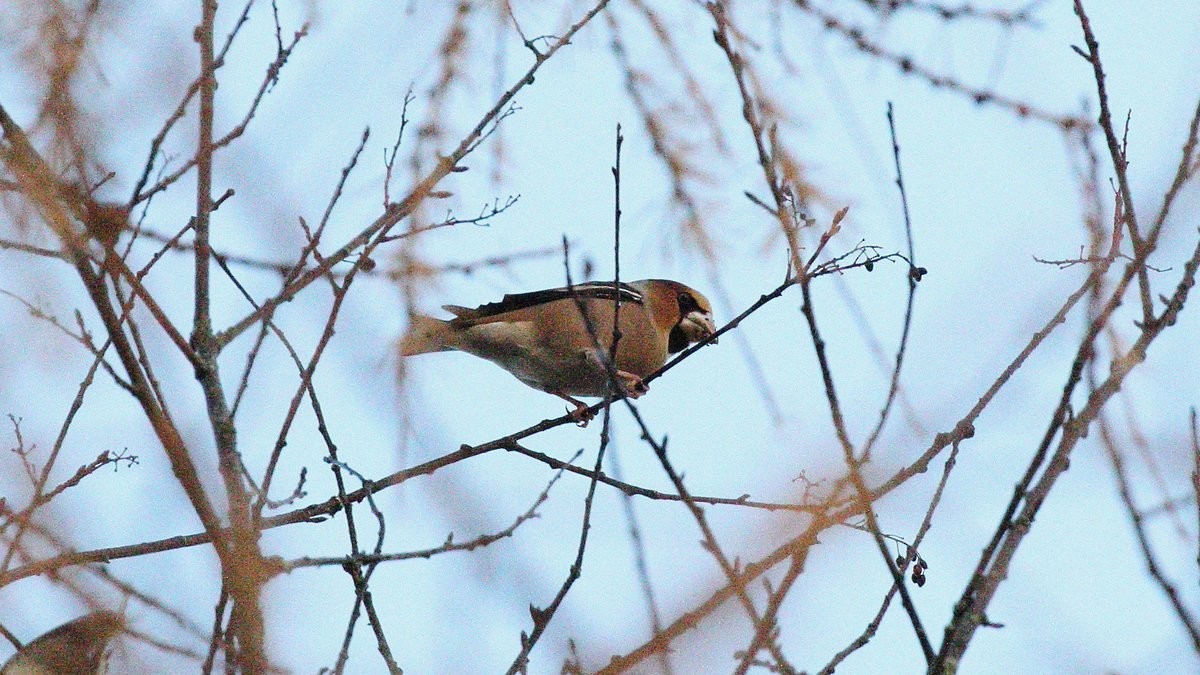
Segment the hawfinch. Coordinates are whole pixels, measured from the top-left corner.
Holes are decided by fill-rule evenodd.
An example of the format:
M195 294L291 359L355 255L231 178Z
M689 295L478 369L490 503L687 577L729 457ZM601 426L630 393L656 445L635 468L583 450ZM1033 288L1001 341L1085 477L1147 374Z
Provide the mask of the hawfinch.
M652 279L620 284L619 294L609 282L588 282L569 287L506 295L501 300L472 308L447 305L443 308L456 316L449 321L417 315L401 345L402 356L453 350L469 353L499 365L529 386L558 396L576 407L570 415L583 425L589 419L588 406L573 397L603 397L609 392L610 377L605 365L612 341L614 304L619 301L619 337L615 361L615 380L621 393L634 399L648 391L643 379L664 364L668 356L715 334L711 305L702 294L683 284L670 280ZM595 337L590 333L583 312L590 320Z

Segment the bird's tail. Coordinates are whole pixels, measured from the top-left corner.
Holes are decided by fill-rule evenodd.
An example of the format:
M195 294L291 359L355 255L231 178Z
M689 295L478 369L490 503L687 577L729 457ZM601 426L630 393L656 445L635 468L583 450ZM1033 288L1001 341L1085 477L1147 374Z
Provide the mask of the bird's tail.
M408 332L401 341L400 352L402 356L408 356L454 349L453 342L454 333L449 323L451 322L423 315L417 314L412 316Z

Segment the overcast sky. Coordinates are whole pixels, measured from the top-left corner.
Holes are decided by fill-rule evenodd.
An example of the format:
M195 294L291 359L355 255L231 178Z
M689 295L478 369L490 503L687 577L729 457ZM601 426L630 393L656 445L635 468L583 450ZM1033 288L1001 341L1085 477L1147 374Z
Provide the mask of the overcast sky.
M941 88L870 57L805 13L742 1L736 13L764 91L788 112L779 134L821 193L809 213L824 228L835 210L850 207L830 256L864 243L892 253L906 247L885 112L893 104L918 263L930 271L918 289L899 402L874 454L867 478L884 479L951 429L1088 272L1036 261L1076 258L1087 241L1073 155L1056 126ZM572 273L612 278L614 128L623 125L621 277L677 279L710 294L719 326L783 281L788 251L772 220L743 193L768 197L727 63L711 39L712 17L692 3L655 3L720 120L723 152L634 8L613 0L632 61L646 74L675 139L693 146L705 175L693 177L700 214L718 253L709 263L681 231L685 217L613 59L610 24L600 17L549 62L515 100L516 109L443 187L454 195L427 208L424 218L472 217L489 204L520 198L482 227L468 224L424 233L413 244L426 264L446 265L529 251L557 251L419 284L415 309L441 316L440 304L475 305L512 293L564 284L561 239L569 239ZM314 22L245 134L218 158L216 194L235 188L214 222L216 248L264 260L290 260L304 241L296 219L317 223L365 128L372 133L327 227L331 251L381 213L385 150L395 142L405 91L414 91L392 199L405 193L412 150L448 152L534 58L507 28L500 41L489 11L473 18L461 85L440 105L431 94L450 3L356 2L286 8L285 41L308 10ZM964 673L1187 673L1198 658L1141 559L1102 447L1093 436L1078 447L987 614L1005 628L980 632L962 664ZM796 502L807 479L835 481L844 466L794 288L662 378L637 405L694 494ZM526 387L498 368L460 353L413 359L401 386L394 346L405 328L405 296L378 274L356 281L316 378L326 419L344 461L366 477L376 478L563 414L560 400ZM391 644L406 673L495 672L508 668L530 623L528 606L549 604L574 557L587 480L567 474L515 536L478 551L381 565L371 584ZM1086 318L1078 308L996 398L965 445L921 556L929 562L928 584L912 593L934 645L1039 440L1061 391ZM1033 24L1007 30L983 20L936 21L929 13L900 12L885 21L856 3L815 3L928 69L1057 115L1093 118L1098 107L1090 66L1070 48L1083 42L1069 1L1038 3ZM1200 89L1200 4L1188 0L1136 3L1087 2L1101 48L1113 113L1128 126L1131 187L1147 220L1169 185ZM70 532L80 550L128 544L199 531L153 435L125 393L100 377L67 442L62 478L106 448L138 454L138 465L100 473L58 500L56 515L90 514ZM123 201L132 191L154 133L177 103L194 63L192 18L118 4L85 85L104 163L117 174L101 192ZM388 525L385 552L422 549L503 529L532 505L553 474L545 465L501 450L379 494ZM558 673L573 637L587 669L646 641L650 625L620 492L600 487L583 574L533 655L531 673ZM852 440L861 444L877 421L903 319L907 267L885 263L814 282L815 301ZM1111 404L1122 448L1140 431L1166 488L1142 459L1130 459L1139 506L1189 494L1188 412L1200 401L1200 318L1189 307ZM780 615L783 650L798 668L817 670L867 626L890 582L869 534L843 527L823 534ZM75 345L6 296L0 300L0 412L20 416L25 442L50 447L90 360ZM353 597L346 575L335 567L301 570L271 581L264 597L273 662L297 673L332 665ZM669 623L725 581L686 509L676 502L634 502L659 611ZM211 550L200 547L113 562L110 571L167 600L200 626L209 626L218 584ZM296 384L295 367L270 340L239 418L239 447L252 474L263 470ZM221 73L218 130L240 121L275 47L270 13L258 7ZM675 643L675 673L730 672L750 636L744 611L732 603ZM67 266L0 250L0 286L68 317L87 302ZM754 561L801 530L805 518L716 505L705 510L726 553ZM35 578L0 589L0 618L26 640L86 610L61 588ZM218 487L209 427L191 369L155 334L176 418ZM920 672L925 661L897 604L872 642L840 666L838 673ZM335 493L310 408L302 405L273 496L281 496L306 466L309 502ZM1161 515L1150 522L1161 561L1191 607L1198 606L1194 502L1180 524ZM626 411L618 406L608 468L636 485L669 492L670 483ZM1170 294L1195 241L1198 190L1184 191L1153 262L1155 291ZM876 505L883 531L911 541L941 473L942 460ZM265 532L264 552L289 558L347 552L341 519ZM328 312L328 295L313 288L277 316L303 355L311 354ZM601 424L564 426L527 440L531 449L592 466ZM191 321L191 262L179 255L149 278L179 326ZM586 10L585 3L512 3L527 36L558 34ZM159 233L177 232L195 207L191 177L152 203L145 224ZM31 128L38 94L16 69L0 68L0 103ZM133 601L126 614L135 628L200 648L159 613ZM223 279L216 287L215 324L225 327L248 309ZM381 670L369 630L359 627L349 673ZM260 298L278 289L278 275L244 269L244 280ZM118 657L141 665L173 658L131 642ZM0 224L4 239L49 242L5 214ZM223 377L235 383L252 331L232 346ZM190 127L165 145L177 166L194 142ZM433 113L445 136L420 147L416 130ZM26 495L15 462L8 462L2 495ZM1110 162L1101 154L1102 199L1111 218ZM1127 338L1138 313L1125 307L1113 324ZM19 38L0 43L0 62L15 60ZM375 255L383 267L395 266L396 243ZM233 6L222 7L222 36L233 23Z

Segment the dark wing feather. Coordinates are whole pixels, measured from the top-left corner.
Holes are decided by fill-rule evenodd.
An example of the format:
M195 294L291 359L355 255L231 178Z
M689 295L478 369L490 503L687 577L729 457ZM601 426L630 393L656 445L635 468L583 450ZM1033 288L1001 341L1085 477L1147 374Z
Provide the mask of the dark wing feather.
M611 282L587 282L568 287L550 289L514 294L507 294L499 301L484 304L474 308L447 305L443 308L456 315L456 322L474 322L500 314L573 297L590 299L613 300L618 296L621 301L641 304L645 301L643 294L632 286L621 282L619 292L615 292Z

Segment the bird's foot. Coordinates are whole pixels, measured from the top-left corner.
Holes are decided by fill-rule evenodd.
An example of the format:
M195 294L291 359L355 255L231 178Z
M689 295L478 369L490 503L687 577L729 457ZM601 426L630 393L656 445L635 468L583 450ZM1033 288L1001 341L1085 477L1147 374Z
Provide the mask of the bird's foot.
M559 394L559 396L573 405L574 409L568 408L567 413L570 418L581 428L586 427L591 420L596 416L590 409L588 405L572 397Z
M648 392L648 386L641 377L628 372L617 370L616 375L617 383L623 392L627 397L636 399Z

